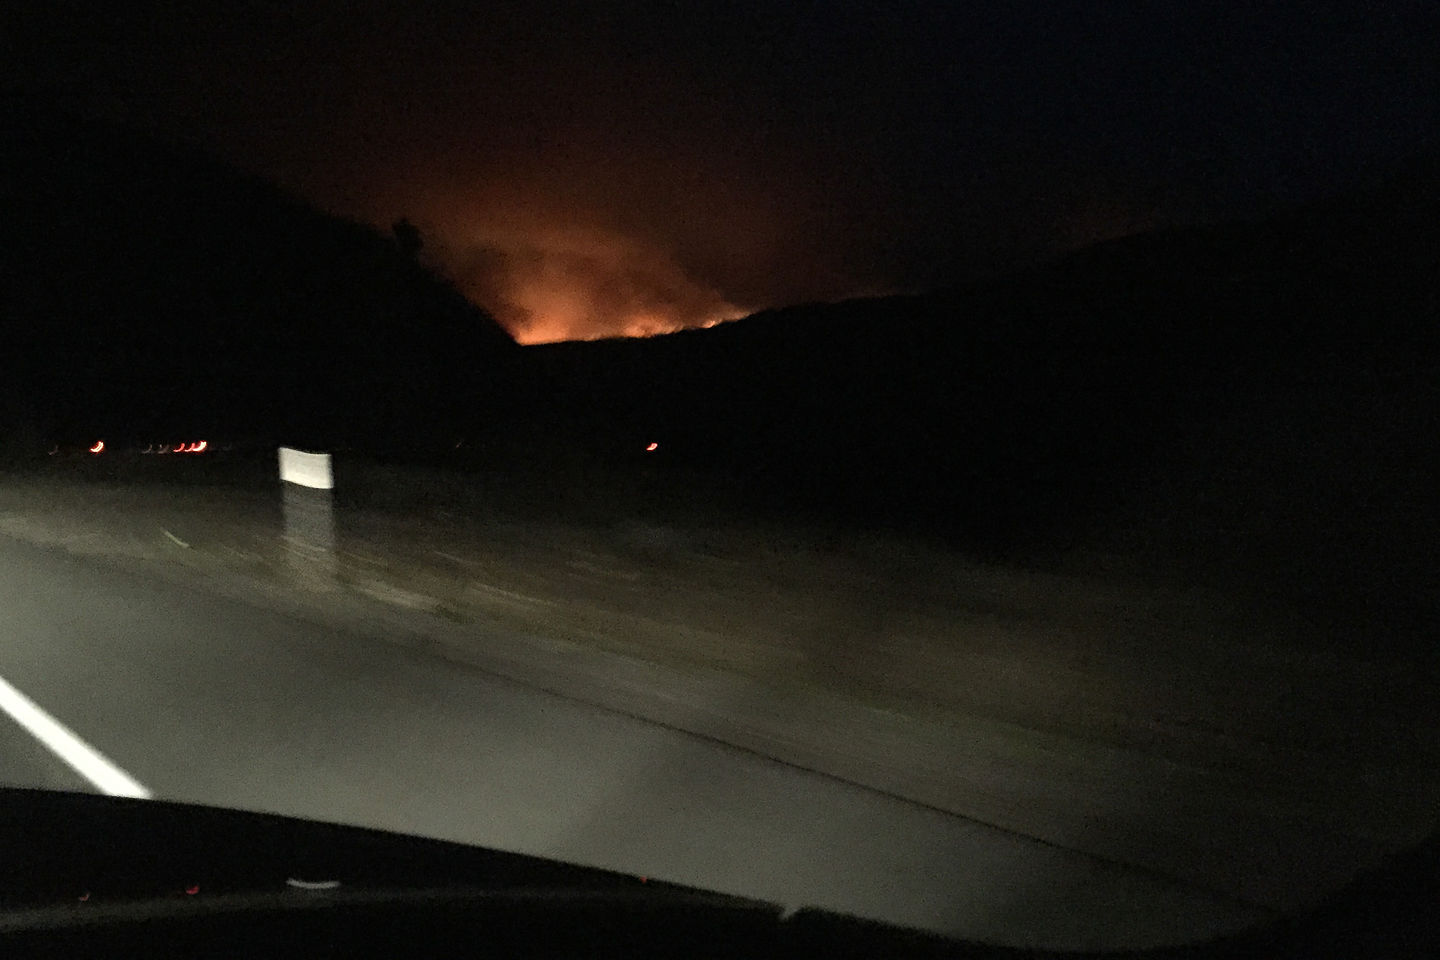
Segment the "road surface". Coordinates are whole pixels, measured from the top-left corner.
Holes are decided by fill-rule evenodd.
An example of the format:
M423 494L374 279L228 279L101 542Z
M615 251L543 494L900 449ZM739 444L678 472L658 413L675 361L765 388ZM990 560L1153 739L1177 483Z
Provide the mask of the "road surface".
M1258 923L1267 916L1256 908L718 744L520 685L375 638L327 629L242 603L0 537L0 678L157 797L363 825L519 851L796 905L818 906L979 939L1059 947L1122 947L1197 938ZM76 790L96 788L13 719L0 713L0 782Z

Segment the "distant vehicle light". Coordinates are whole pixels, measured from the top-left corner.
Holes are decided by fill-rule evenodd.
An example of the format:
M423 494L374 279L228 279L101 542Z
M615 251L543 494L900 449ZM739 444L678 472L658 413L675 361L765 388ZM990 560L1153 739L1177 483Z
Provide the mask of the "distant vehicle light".
M97 441L93 446L88 449L91 454L99 454L105 449L105 445L103 441Z
M172 450L174 452L185 452L186 445L183 443L173 447Z
M204 452L208 445L206 441L201 441L194 445L194 452Z
M659 446L657 442L651 442L645 448L647 452L655 452Z

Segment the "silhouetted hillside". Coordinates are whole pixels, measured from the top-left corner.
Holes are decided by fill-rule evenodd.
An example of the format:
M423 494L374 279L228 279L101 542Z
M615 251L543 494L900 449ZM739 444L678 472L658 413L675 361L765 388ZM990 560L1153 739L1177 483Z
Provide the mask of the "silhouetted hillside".
M586 444L624 458L651 439L662 442L666 463L727 473L758 493L794 506L1012 537L1043 529L1048 536L1087 513L1142 495L1170 469L1196 470L1228 455L1263 456L1260 437L1284 436L1302 454L1286 465L1251 464L1273 484L1347 454L1341 435L1385 433L1395 459L1419 465L1435 432L1436 325L1440 310L1440 206L1433 181L1416 176L1268 221L1169 231L1108 243L1020 273L935 294L787 308L708 330L646 340L554 345L525 352L540 378L533 406L546 425L541 434L559 444Z
M0 409L9 409L2 433L146 436L147 431L306 435L331 439L440 429L484 411L497 369L516 347L489 317L411 259L393 240L357 224L316 213L259 178L244 176L200 153L111 127L9 102L0 118L0 206L6 216L0 254L0 312L5 347L0 354Z
M706 476L756 506L908 525L990 542L1061 541L1117 514L1146 518L1147 529L1227 530L1252 539L1266 517L1275 542L1325 544L1346 517L1345 545L1376 553L1384 530L1421 530L1432 516L1440 375L1440 179L1431 165L1337 200L1269 220L1163 232L1107 243L1019 273L936 293L784 308L708 330L647 339L517 348L491 319L421 267L394 238L312 211L270 186L188 150L10 105L0 146L0 198L8 217L0 253L0 432L35 436L211 432L448 451L462 435L473 463L490 470L541 469L583 488L600 472L669 490Z

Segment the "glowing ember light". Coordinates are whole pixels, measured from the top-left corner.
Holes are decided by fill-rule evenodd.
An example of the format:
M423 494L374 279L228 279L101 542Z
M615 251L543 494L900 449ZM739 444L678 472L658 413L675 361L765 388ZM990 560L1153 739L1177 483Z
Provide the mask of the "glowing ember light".
M206 441L201 441L196 444L195 443L194 452L204 452L208 445Z
M93 446L89 448L89 452L93 454L99 454L105 449L105 445L103 441L97 441Z
M185 891L187 895L194 895L198 894L200 888L198 884L192 885L186 887Z
M182 444L175 445L172 449L173 452L185 452L185 447L186 445L182 443Z
M650 442L645 448L647 452L655 452L658 448L658 443L654 442Z
M698 326L718 317L727 319L748 312L726 301L718 292L695 278L665 250L639 238L609 229L573 224L570 210L560 221L528 204L505 203L483 239L483 246L504 254L491 265L477 264L461 283L478 302L497 303L497 319L519 343L530 344L624 336L649 337ZM454 227L468 234L476 225L457 222Z

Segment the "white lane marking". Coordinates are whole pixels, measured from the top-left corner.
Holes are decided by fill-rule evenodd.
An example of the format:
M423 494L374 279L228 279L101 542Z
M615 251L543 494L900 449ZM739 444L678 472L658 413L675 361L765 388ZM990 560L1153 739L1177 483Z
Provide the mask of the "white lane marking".
M36 704L0 676L0 708L17 723L39 740L70 767L104 794L147 799L153 795L148 790Z

